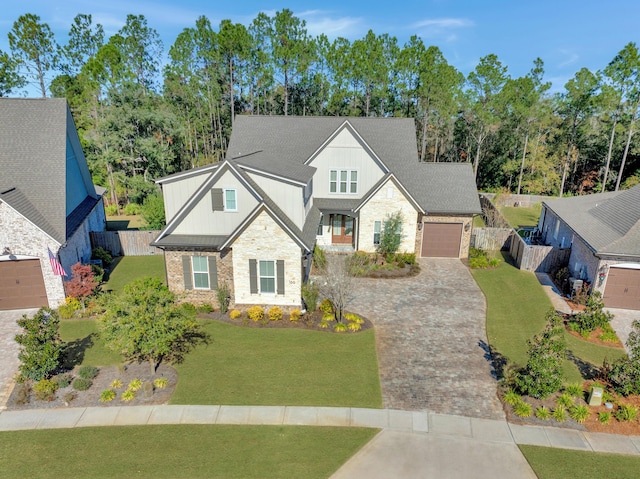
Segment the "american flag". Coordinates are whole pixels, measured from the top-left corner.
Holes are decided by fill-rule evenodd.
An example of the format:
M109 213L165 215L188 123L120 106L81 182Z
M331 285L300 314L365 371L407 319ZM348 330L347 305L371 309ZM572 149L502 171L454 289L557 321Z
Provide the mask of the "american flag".
M67 274L64 269L60 262L58 261L57 257L53 255L52 251L48 247L48 254L52 270L53 270L55 276L67 276Z

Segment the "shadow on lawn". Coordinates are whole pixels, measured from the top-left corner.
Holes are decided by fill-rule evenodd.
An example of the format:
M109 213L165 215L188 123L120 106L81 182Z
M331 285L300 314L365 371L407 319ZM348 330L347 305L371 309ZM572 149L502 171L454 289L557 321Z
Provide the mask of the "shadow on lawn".
M567 350L567 358L575 364L579 370L583 378L587 380L595 379L599 377L600 369L591 363L585 361L580 358L575 356L571 350Z
M501 380L504 376L504 370L508 362L507 358L500 353L494 348L489 345L485 340L479 340L478 345L484 352L484 358L493 365L493 369L491 373L493 378L497 380Z
M73 341L68 342L65 349L64 359L62 365L64 369L72 369L83 362L86 350L94 345L94 341L97 337L97 333L92 333L85 337L77 339Z

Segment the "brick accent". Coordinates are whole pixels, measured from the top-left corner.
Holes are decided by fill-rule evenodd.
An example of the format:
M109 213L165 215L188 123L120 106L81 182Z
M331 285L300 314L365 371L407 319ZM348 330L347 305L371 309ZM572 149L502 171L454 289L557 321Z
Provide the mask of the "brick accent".
M468 258L471 239L473 216L460 216L428 215L422 218L423 223L462 223L462 235L459 254L460 259ZM415 237L415 247L416 255L420 255L422 244L422 229L417 229Z
M212 256L216 258L218 285L226 283L231 293L231 305L234 305L234 287L232 251L228 250L221 252L208 251L196 248L177 250L165 250L165 263L168 286L170 290L178 295L181 299L198 305L206 303L213 305L213 307L219 309L216 290L207 290L197 289L185 290L182 256Z

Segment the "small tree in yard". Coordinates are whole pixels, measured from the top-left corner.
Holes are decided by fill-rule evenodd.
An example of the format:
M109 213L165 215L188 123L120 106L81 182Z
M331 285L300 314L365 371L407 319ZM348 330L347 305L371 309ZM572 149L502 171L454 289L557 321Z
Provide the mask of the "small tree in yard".
M175 303L175 296L159 279L143 278L125 285L123 293L109 297L105 302L105 311L99 322L100 333L108 348L120 352L127 360L148 361L153 374L162 361L181 362L186 354L199 344L208 343L209 335L203 331L195 318L195 312L190 308L184 308Z
M385 219L380 236L380 243L378 247L378 251L385 256L395 254L399 249L402 238L402 225L403 217L401 211L399 211L390 215Z
M44 378L48 378L60 365L65 346L59 336L59 318L56 311L43 307L34 316L30 318L25 315L16 322L23 329L23 333L16 335L15 341L22 346L18 357L21 363L19 368L21 375L25 378L39 381Z
M610 366L605 363L605 369L607 378L611 383L616 392L625 396L632 394L640 394L640 321L636 320L634 322L626 344L629 351L629 355L618 360Z
M521 393L544 399L560 389L562 385L562 362L566 355L566 345L561 318L556 311L552 309L547 314L546 319L547 323L543 332L533 337L529 342L528 359L527 364L516 380L517 386Z
M99 284L95 277L95 273L92 269L91 265L76 263L71 268L72 278L64 284L68 296L79 299L84 309L85 305L85 298L91 295L95 290Z
M352 297L352 277L349 273L349 269L347 264L348 258L344 259L341 257L334 257L327 260L326 272L324 279L324 283L320 286L320 290L323 296L331 300L334 305L336 322L341 323L343 319L344 310L348 302Z

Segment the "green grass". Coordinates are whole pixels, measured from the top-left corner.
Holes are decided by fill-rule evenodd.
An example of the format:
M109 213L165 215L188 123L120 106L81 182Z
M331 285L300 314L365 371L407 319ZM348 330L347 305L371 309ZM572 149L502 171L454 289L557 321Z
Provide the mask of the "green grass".
M147 224L143 217L140 215L122 215L118 216L107 216L107 231L130 230L137 230L146 226Z
M170 425L166 426L114 427L0 432L0 475L5 478L37 477L41 479L67 477L118 478L126 477L181 478L319 478L328 478L350 457L375 436L376 429L315 427Z
M209 345L201 346L188 355L184 363L176 366L180 380L171 400L172 404L282 405L347 406L381 408L382 404L374 332L370 330L355 334L341 334L295 329L274 329L246 328L213 321L203 321L204 329L211 334L212 340ZM94 320L62 320L60 330L63 341L78 340L74 364L101 366L122 363L122 356L108 350L97 336L97 326Z
M296 329L268 329L246 328L207 320L205 327L214 340L208 345L200 347L189 355L183 364L177 365L179 382L170 402L174 404L283 405L344 406L382 408L381 392L378 371L374 331L370 330L355 334L337 334Z
M485 221L481 215L475 215L473 219L473 227L476 228L482 228L486 227Z
M503 215L510 225L510 226L514 228L526 226L537 226L541 211L541 204L537 204L531 207L502 207L500 210Z
M599 453L521 445L520 449L539 479L575 479L615 477L617 479L637 479L640 468L640 457L605 453Z
M107 281L103 286L103 290L110 291L119 292L123 290L124 285L136 279L148 276L162 279L164 282L166 277L165 272L164 255L150 255L148 256L127 256L115 258L111 266L112 270Z
M545 316L552 304L533 273L519 270L506 261L497 268L490 270L472 270L472 274L484 293L487 301L487 334L490 345L498 352L514 363L524 367L527 360L527 340L542 330L545 324ZM572 336L566 331L567 348L577 360L566 359L563 365L565 383L581 382L583 376L576 362L585 368L592 366L600 367L605 357L613 361L625 354L621 349L596 345Z

